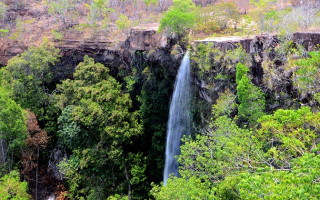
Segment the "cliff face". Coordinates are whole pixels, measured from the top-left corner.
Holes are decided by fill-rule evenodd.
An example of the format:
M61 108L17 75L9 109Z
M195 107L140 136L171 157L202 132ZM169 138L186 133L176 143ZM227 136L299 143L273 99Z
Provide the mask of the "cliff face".
M100 53L107 51L119 51L123 46L123 44L129 41L129 50L146 50L158 46L163 46L165 42L161 36L155 35L158 25L151 23L158 21L160 15L172 5L172 0L159 0L159 5L151 5L147 6L144 0L113 0L109 1L109 6L115 10L115 12L109 12L109 18L111 21L107 30L95 30L77 31L75 27L81 23L85 22L89 11L83 4L91 2L85 1L74 6L78 13L76 21L67 18L65 26L58 17L49 14L47 5L42 2L31 0L30 1L24 0L18 1L6 0L4 1L7 5L7 10L3 19L0 19L0 29L9 30L9 33L0 36L0 65L6 65L7 61L14 56L21 53L31 46L40 44L44 38L49 38L49 40L55 40L52 31L54 30L62 34L63 39L55 42L55 46L59 47L65 52L72 50L91 54ZM138 21L141 25L132 29L128 37L128 32L122 33L115 31L116 27L114 21L117 20L120 13L124 13L133 21ZM194 0L197 5L205 5L214 3L217 1L205 0ZM128 49L127 43L124 49Z
M91 38L83 39L81 32L71 31L65 32L63 39L53 44L58 48L61 49L62 56L68 56L72 54L87 55L99 58L98 60L107 61L113 62L114 56L118 54L124 54L125 52L144 51L154 49L158 47L164 47L167 45L167 41L166 37L157 33L158 24L150 24L143 26L139 26L131 29L130 34L125 38L119 41L113 40L101 34ZM29 46L33 45L33 43L14 43L7 41L3 41L0 44L0 65L6 65L8 60L14 56L19 54L25 51Z
M214 47L218 48L223 51L233 50L234 49L241 45L244 50L249 53L249 52L260 51L264 51L274 46L275 42L279 42L276 35L271 35L265 34L267 35L251 36L247 38L234 36L228 37L210 38L202 40L198 40L193 43L193 46L197 46L201 43L206 44L212 43ZM307 51L311 51L315 49L320 42L320 33L316 32L298 32L293 34L290 38L293 42L293 43L302 45Z
M266 99L266 107L265 112L270 113L280 108L287 109L298 108L302 106L309 106L314 109L318 109L319 103L313 96L316 90L302 90L297 83L296 73L300 66L295 63L299 59L304 59L310 57L308 51L318 50L316 46L320 44L320 33L295 33L284 39L274 35L261 35L250 38L229 37L225 38L219 38L196 41L193 44L192 57L192 67L193 69L196 100L195 106L200 103L206 106L200 107L199 116L210 116L212 106L223 92L230 91L236 96L237 95L236 72L236 67L237 63L242 62L245 66L249 68L249 76L252 83L260 88L264 92ZM244 51L237 49L240 45ZM318 85L317 81L311 84Z

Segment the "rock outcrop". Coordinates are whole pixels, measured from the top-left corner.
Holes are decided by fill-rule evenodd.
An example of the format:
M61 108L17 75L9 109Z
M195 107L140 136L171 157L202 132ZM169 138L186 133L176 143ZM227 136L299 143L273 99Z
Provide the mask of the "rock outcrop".
M136 51L145 51L153 49L160 47L165 47L167 44L167 38L157 32L158 28L158 24L145 24L131 29L130 33L127 38L119 41L113 40L106 36L101 34L98 34L94 37L82 39L81 32L71 31L66 31L62 40L55 42L55 46L61 50L61 54L63 57L78 54L78 56L88 55L94 57L99 61L106 63L111 63L115 61L115 57L123 57L124 61L130 52L134 53ZM13 43L7 42L3 42L0 46L0 65L6 65L9 59L23 52L28 49L29 45L25 44ZM129 64L130 62L128 59L127 61Z
M213 49L214 48L218 48L223 51L226 52L224 51L232 50L236 48L240 45L248 52L250 51L250 44L254 37L255 36L246 37L248 38L236 36L230 36L228 37L222 37L212 38L208 38L201 40L196 40L193 44L193 46L196 46L200 44L212 44Z
M201 44L199 43L207 44L212 43L214 48L218 48L223 51L231 50L237 48L240 44L246 52L251 53L254 51L258 52L259 51L263 51L275 46L278 40L276 35L263 34L265 35L252 36L248 37L241 37L235 36L225 37L209 38L201 40L198 40L193 43L194 46ZM320 43L320 33L306 32L298 32L291 35L288 39L292 40L294 44L298 44L303 46L307 51L311 51L315 49Z

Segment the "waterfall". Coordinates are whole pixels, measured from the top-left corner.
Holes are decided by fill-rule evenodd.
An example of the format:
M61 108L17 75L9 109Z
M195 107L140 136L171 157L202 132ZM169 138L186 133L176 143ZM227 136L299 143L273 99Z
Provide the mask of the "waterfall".
M190 67L189 52L187 52L184 57L181 64L176 78L173 95L170 106L170 109L167 132L166 151L165 167L164 172L164 176L163 180L165 185L168 178L170 174L174 173L174 176L179 176L178 169L179 165L175 157L180 154L180 149L181 139L183 135L190 135Z

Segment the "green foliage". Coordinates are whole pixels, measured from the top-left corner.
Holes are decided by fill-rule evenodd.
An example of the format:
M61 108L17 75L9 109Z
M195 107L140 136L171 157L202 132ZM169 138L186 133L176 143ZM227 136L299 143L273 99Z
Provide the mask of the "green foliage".
M234 69L239 62L247 66L250 66L252 62L250 56L240 44L238 47L232 50L228 50L226 53L224 61L226 63L226 67L230 69Z
M159 1L157 0L143 0L144 2L147 6L148 7L152 6L153 5L154 6L159 4Z
M219 93L219 97L216 101L216 102L212 107L212 114L215 118L219 118L217 117L225 115L227 116L230 116L231 114L235 109L237 105L235 101L236 101L236 96L228 89L223 93Z
M58 41L63 39L63 34L54 30L52 30L51 33L54 40Z
M223 30L227 28L229 24L232 24L236 30L237 23L240 21L240 13L238 9L234 3L219 3L213 6L208 6L197 10L197 19L198 21L196 26L196 30L204 31L206 32L219 31Z
M200 43L197 47L195 54L191 54L191 60L195 61L198 65L199 72L198 73L199 78L203 80L211 79L212 80L214 78L210 75L218 65L221 60L223 56L221 51L217 48L213 48L213 44L211 42L207 45ZM208 82L206 83L211 82L211 81L206 81Z
M72 20L76 18L79 15L75 7L75 0L58 0L54 1L50 1L52 2L49 4L49 10L48 8L49 14L55 15L61 19L63 23L64 26L66 26L68 20Z
M208 186L199 179L195 177L191 177L188 179L173 177L174 178L170 178L167 180L167 184L168 185L164 186L163 185L159 186L154 185L153 189L151 190L151 194L153 195L156 200L178 199L186 199L190 200L203 199L213 199L214 197L213 193Z
M249 55L241 47L231 50L224 52L218 49L213 47L213 43L203 44L205 43L199 43L194 51L191 55L191 61L197 66L195 67L197 76L201 81L202 92L205 91L205 95L207 95L210 101L210 97L217 97L219 91L215 90L218 88L224 89L229 88L233 94L235 90L234 85L235 87L234 81L236 73L236 67L237 63L241 62L245 63L250 67L251 60ZM212 117L211 114L212 105L210 105L206 102L201 103L199 102L204 100L196 97L195 96L193 105L194 109L194 121L199 124L198 120L202 120L202 123L206 123L204 119L209 119ZM225 96L219 99L219 105L215 105L215 112L221 112L219 110L222 105L224 100L232 102L232 96L229 97ZM229 114L235 115L237 113L230 110ZM230 104L231 107L235 108L236 104ZM214 113L214 115L219 115L224 113Z
M44 120L45 108L49 103L50 89L48 88L53 79L51 74L50 67L58 61L59 55L59 50L49 45L45 44L39 47L31 47L25 52L20 55L14 57L8 61L8 65L2 69L3 86L10 92L10 94L15 101L20 104L22 108L28 108L37 115L39 120Z
M128 27L129 29L132 23L130 19L125 15L124 14L120 14L119 18L116 20L116 24L119 30L124 31L128 29Z
M59 138L61 139L63 144L68 148L72 150L79 146L80 138L79 137L78 133L79 134L81 130L79 125L73 120L72 113L73 107L71 106L67 106L62 110L62 114L59 116L58 121L58 126L59 124L58 130L59 128L58 134L57 132ZM85 139L86 138L81 138L81 139Z
M277 0L250 0L250 3L256 8L250 14L257 24L260 31L262 32L266 31L266 20L269 16L270 19L272 16L273 15L277 15L275 14L277 13L272 10L276 9L276 4Z
M245 120L248 120L251 125L253 125L258 119L259 118L264 115L265 103L265 99L264 95L260 89L256 86L252 84L247 74L249 70L247 67L240 63L238 63L236 70L236 74L237 92L239 104L238 109L238 116Z
M165 14L163 18L161 19L160 24L159 31L161 32L165 31L168 35L175 34L176 34L180 37L186 34L188 30L192 28L194 26L195 22L195 13L194 11L196 7L192 0L173 0L173 4Z
M320 63L320 51L314 51L309 53L311 57L310 58L302 59L294 63L294 64L297 69L292 76L293 82L294 87L297 88L302 95L311 94L313 94L319 92L319 85L318 81L320 77L319 69Z
M306 153L316 151L314 152L319 152L319 148L320 148L318 140L319 136L317 133L319 130L319 121L320 113L312 113L309 107L303 107L298 110L284 110L280 109L276 111L273 115L269 115L262 117L259 121L261 124L261 128L259 131L259 137L265 144L265 149L266 153L265 155L268 159L272 160L270 164L271 166L276 165L277 167L281 167L290 168L289 161L293 158L304 155Z
M4 3L0 2L0 20L2 20L5 16L7 11L7 7Z
M249 69L241 63L238 63L236 71L236 83L238 83L243 79L241 78L247 77L247 73L249 72Z
M158 181L162 180L163 176L164 161L165 143L167 123L169 111L169 106L170 104L169 99L172 94L172 90L174 77L170 74L170 70L166 70L163 66L162 70L158 65L151 66L144 68L143 73L145 81L142 86L141 94L140 99L141 104L140 108L141 116L143 120L144 130L144 136L140 144L145 148L147 148L148 158L148 165L147 172L149 180L154 181Z
M25 140L27 137L26 113L26 112L10 98L7 92L0 87L0 142L1 140L0 147L2 150L1 155L4 155L1 159L1 165L9 164L9 169L12 169L13 160L11 160L15 158L13 156L19 156L19 151L25 144Z
M260 151L260 143L251 131L239 128L235 123L235 122L225 116L222 116L215 120L211 125L212 126L209 131L202 135L197 135L196 140L190 140L184 139L185 144L181 146L181 154L179 158L179 162L181 166L179 171L182 177L190 177L195 176L204 181L214 183L225 176L231 173L246 169L251 170L258 166L258 158L256 162L255 160Z
M26 42L25 39L25 35L29 33L30 33L31 29L32 26L35 21L35 19L26 20L22 20L18 18L17 20L16 18L16 27L15 32L13 32L9 38L9 40L10 40L21 43L22 42Z
M239 182L239 176L235 176L231 175L226 177L225 178L225 179L219 183L218 187L217 185L216 193L217 199L226 200L238 200L240 199L239 192L237 188L237 186Z
M28 187L26 182L20 182L20 176L18 171L11 171L10 174L3 176L5 177L0 178L0 199L5 200L27 200L31 199L31 196L27 193Z
M106 28L108 26L109 22L109 14L110 12L114 12L114 9L110 8L109 1L107 0L93 0L89 6L89 4L85 4L87 8L91 9L90 10L89 15L88 13L87 19L92 27L94 28L100 23L98 22L102 22L102 28Z
M0 29L0 33L1 37L3 37L9 33L9 30L5 29Z
M291 163L293 167L292 171L277 171L273 170L263 173L257 173L253 174L247 173L242 173L236 177L230 177L224 180L219 186L218 192L221 199L232 199L227 197L233 194L233 199L283 199L319 199L320 190L319 179L320 171L319 173L320 156L312 154L306 153L303 157L295 159ZM228 185L231 186L227 191Z
M7 7L4 3L0 2L0 20L2 20L4 18L7 11Z
M66 176L72 197L76 198L97 199L102 199L114 193L123 193L127 184L138 185L133 193L139 190L139 185L143 183L145 179L143 176L145 168L144 156L137 154L132 154L125 149L131 145L133 137L138 136L142 131L142 127L139 122L139 116L137 112L130 112L131 102L128 94L121 92L121 86L113 77L109 75L109 69L100 63L95 63L93 59L85 56L84 61L77 66L74 75L74 80L65 80L57 87L61 94L57 95L58 104L62 111L62 115L58 118L59 128L59 140L65 144L72 152L72 155L68 161L62 163L62 171ZM126 180L125 172L131 180Z
M107 200L129 200L128 196L125 196L117 194L115 195L109 196Z
M239 128L233 121L225 116L221 116L211 123L209 128L205 128L206 132L204 131L196 136L195 140L184 138L179 159L181 177L186 180L190 177L196 177L204 183L208 184L208 188L215 188L217 199L318 199L320 187L319 172L319 160L320 162L319 151L320 147L319 140L319 113L313 113L309 107L302 107L301 109L295 110L285 110L279 109L274 114L262 116L258 121L261 124L259 128L256 127L251 130ZM237 80L242 80L246 77L247 70L241 65L237 73ZM217 104L213 106L213 111L216 111L221 102L217 100ZM153 188L159 192L161 188ZM171 186L172 191L175 186Z

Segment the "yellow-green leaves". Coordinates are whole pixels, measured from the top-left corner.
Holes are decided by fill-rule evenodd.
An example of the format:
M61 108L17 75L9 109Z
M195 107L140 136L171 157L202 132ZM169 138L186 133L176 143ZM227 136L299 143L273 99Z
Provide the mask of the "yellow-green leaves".
M151 193L154 197L157 200L179 199L197 200L195 199L213 199L214 197L214 191L209 188L207 184L202 182L201 179L199 179L195 177L191 177L187 179L175 177L168 179L167 184L168 185L160 187L154 185L153 189L152 189Z
M106 199L106 194L114 194L115 191L122 192L122 188L126 181L126 177L121 175L125 167L127 171L132 179L132 184L140 184L145 178L143 175L145 168L145 158L140 154L129 153L124 147L130 146L133 138L142 133L142 127L139 120L138 112L130 110L132 105L129 94L122 92L120 84L109 73L109 69L100 63L95 63L93 59L85 56L83 61L76 68L73 80L66 80L56 87L60 92L56 99L62 111L62 115L58 118L59 132L58 130L59 139L72 153L71 160L63 163L62 170L66 170L68 183L71 189L71 194L74 198L99 199ZM108 176L113 173L118 178L112 182ZM75 168L72 166L79 166L79 168Z
M176 34L180 37L187 33L188 30L194 26L195 22L195 15L194 11L196 7L194 3L190 0L174 0L172 5L161 20L160 23L159 31L161 32L166 31L167 34Z
M43 112L44 105L47 105L49 101L49 90L48 85L52 82L53 78L50 67L59 61L59 50L49 45L43 45L39 47L31 47L25 52L12 58L12 59L8 61L8 65L2 69L2 81L3 87L10 91L12 97L16 102L20 104L22 108L26 109L28 108L38 116L39 120L43 120L44 110Z
M10 174L3 176L5 177L0 178L0 199L5 200L27 200L31 199L31 196L27 193L28 187L26 182L20 182L20 176L19 172L14 170L15 171L11 171Z
M240 63L238 63L236 70L236 74L237 92L239 104L238 109L238 116L245 120L248 120L250 125L254 125L257 122L258 118L264 115L265 103L265 99L264 95L260 89L252 83L251 82L247 73L249 70L247 67Z
M124 14L120 14L119 18L116 20L116 24L119 30L124 31L128 29L131 25L132 23L130 19L125 15Z
M280 109L276 111L273 115L269 115L262 117L259 121L261 125L261 129L259 131L259 138L264 141L265 141L265 145L267 157L273 158L275 163L279 166L290 167L289 162L293 158L304 155L306 153L310 152L319 145L317 141L319 137L317 133L320 129L320 114L311 112L310 107L303 107L298 110L284 110Z

